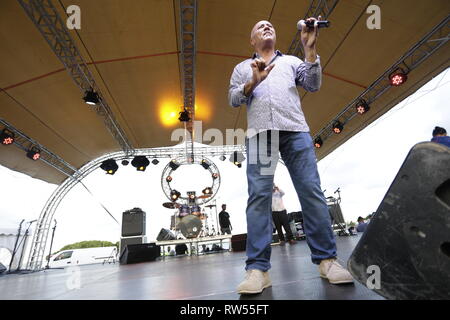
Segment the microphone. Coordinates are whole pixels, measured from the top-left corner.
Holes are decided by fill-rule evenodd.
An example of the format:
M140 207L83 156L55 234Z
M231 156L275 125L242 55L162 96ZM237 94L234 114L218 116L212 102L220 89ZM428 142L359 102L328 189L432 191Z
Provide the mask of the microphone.
M318 28L322 28L329 27L330 25L330 21L327 20L323 21L317 21L319 20L312 21L308 21L301 19L303 20L299 20L297 24L297 28L300 32L302 29L302 23L305 23L307 27L311 27L312 28L316 26L317 24Z

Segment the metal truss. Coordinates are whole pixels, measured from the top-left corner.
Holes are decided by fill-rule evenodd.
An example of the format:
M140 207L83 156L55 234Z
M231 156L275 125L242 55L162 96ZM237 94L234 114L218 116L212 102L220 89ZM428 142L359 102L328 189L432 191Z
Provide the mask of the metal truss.
M49 233L54 214L60 203L65 196L75 185L83 180L88 175L100 166L102 162L108 159L113 159L117 161L133 158L132 156L123 151L113 153L109 153L91 161L78 170L76 178L70 177L65 180L53 193L47 201L40 214L37 224L37 228L34 233L32 242L30 255L28 261L28 269L35 271L42 270L45 263L45 252ZM151 158L166 158L170 159L185 156L186 152L185 147L176 146L174 147L138 149L134 149L134 156L141 155ZM229 155L236 151L245 152L245 146L241 145L223 145L225 146L201 147L197 147L193 149L193 154L197 157L211 157L225 155Z
M333 133L332 128L333 123L338 120L344 125L358 114L356 110L355 106L359 101L364 100L369 105L378 99L378 98L392 87L389 80L389 75L400 68L407 73L411 72L440 48L446 44L449 39L450 27L450 16L447 16L444 20L435 27L423 38L411 48L396 62L389 68L363 92L351 102L336 116L314 136L314 140L319 136L323 142Z
M185 123L185 129L189 132L189 136L186 140L186 158L192 157L193 149L193 144L194 134L193 125L195 118L195 73L196 51L196 33L197 11L197 0L180 0L180 31L181 47L180 58L182 85L182 90L184 98L184 109L189 113L190 121Z
M71 178L76 177L78 173L77 169L65 161L60 157L52 152L36 141L32 139L25 134L14 127L3 119L0 119L0 124L15 134L14 143L15 145L26 152L32 147L37 147L40 151L40 157L39 161L43 161L63 174Z
M308 10L303 19L306 19L310 17L317 17L320 15L322 19L326 20L336 6L339 0L310 0L310 6ZM301 40L301 31L297 31L297 32L286 54L292 55L303 58L304 56L303 46Z
M66 28L65 24L52 4L50 0L18 0L18 1L47 42L52 50L65 67L71 77L83 94L88 90L93 90L99 95L99 103L93 107L98 115L103 118L104 123L112 135L126 153L132 153L132 146L124 131L120 126L106 101L102 95L89 69Z

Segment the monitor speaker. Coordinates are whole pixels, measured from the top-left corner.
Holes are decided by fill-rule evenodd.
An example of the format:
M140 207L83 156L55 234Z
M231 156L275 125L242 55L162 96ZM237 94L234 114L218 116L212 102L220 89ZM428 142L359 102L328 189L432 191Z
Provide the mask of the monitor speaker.
M407 300L418 299L450 299L450 278L448 274L450 267L450 148L434 143L427 142L417 144L411 149L394 180L351 255L347 267L355 279L386 298Z
M127 245L124 250L120 256L120 264L132 264L136 263L153 261L157 259L161 254L160 250L160 246L159 246L154 243L147 243L145 244L137 244Z
M0 274L4 273L7 269L1 262L0 265Z
M176 240L176 238L175 236L170 230L162 228L159 233L157 237L157 241L163 241Z
M139 236L146 234L146 213L139 208L135 208L130 210L123 212L122 219L122 237Z

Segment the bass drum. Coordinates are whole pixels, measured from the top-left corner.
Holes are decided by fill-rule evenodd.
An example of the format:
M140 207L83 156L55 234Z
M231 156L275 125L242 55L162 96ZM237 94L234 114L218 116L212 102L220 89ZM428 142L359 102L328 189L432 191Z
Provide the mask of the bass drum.
M193 215L188 215L184 217L183 217L179 223L178 226L182 234L187 238L197 238L200 233L202 229L203 225L201 219Z

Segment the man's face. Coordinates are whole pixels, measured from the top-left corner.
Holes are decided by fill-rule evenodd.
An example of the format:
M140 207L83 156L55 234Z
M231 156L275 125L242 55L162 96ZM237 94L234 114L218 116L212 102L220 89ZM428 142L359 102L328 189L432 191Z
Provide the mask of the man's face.
M254 47L265 42L272 41L274 46L275 45L276 39L276 35L275 30L271 23L267 21L263 20L256 23L252 30L251 35L251 45Z
M225 210L226 210L226 205L222 205L222 209Z

